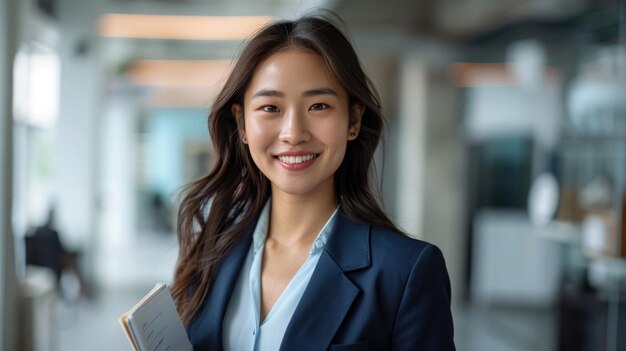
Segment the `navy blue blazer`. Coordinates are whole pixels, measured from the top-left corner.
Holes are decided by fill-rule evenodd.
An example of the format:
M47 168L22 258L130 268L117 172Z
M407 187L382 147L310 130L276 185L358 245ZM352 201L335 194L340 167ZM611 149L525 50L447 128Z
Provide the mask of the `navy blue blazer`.
M440 250L434 245L407 237L401 234L365 224L352 222L340 212L332 232L306 289L285 332L280 350L344 350L433 350L442 351L455 350L453 339L453 325L450 307L450 283L443 256ZM214 282L203 307L189 325L187 331L195 351L211 351L222 350L222 322L240 271L252 241L253 225L220 264Z

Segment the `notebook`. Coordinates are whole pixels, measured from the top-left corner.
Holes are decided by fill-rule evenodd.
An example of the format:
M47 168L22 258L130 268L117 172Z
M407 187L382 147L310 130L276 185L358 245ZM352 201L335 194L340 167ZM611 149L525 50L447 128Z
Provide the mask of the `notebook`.
M145 296L129 311L123 314L119 319L121 325L135 351L193 351L193 348L189 340L182 322L178 314L172 297L169 289L165 283L157 283L155 287Z

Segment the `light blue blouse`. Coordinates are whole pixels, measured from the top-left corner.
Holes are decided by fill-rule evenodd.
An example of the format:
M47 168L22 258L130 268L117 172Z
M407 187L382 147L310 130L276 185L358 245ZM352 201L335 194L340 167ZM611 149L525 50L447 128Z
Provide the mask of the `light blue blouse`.
M245 351L274 351L279 349L287 326L306 288L330 234L338 209L335 210L323 227L312 245L309 256L300 268L272 307L262 324L260 324L260 286L263 251L269 223L270 201L268 201L262 211L253 234L253 241L231 297L223 323L223 336L224 350Z

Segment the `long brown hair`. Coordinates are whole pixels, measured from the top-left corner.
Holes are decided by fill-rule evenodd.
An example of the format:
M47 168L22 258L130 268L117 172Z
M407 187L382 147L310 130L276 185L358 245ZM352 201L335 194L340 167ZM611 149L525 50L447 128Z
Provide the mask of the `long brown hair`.
M290 48L307 49L320 55L348 94L350 105L359 104L364 107L359 136L348 144L344 159L334 176L335 195L339 202L342 214L355 221L399 231L383 211L372 191L369 171L373 156L382 134L384 121L377 92L365 74L353 48L347 39L337 27L331 23L332 14L322 13L315 15L308 15L293 21L277 21L260 30L245 46L223 88L215 100L208 118L209 129L215 152L214 166L207 175L187 185L183 190L178 216L177 231L180 249L172 289L172 293L183 322L188 325L202 306L210 290L218 265L248 227L253 224L271 193L269 181L256 167L245 144L241 141L237 126L243 123L243 116L233 116L231 109L232 104L243 104L243 96L257 66L274 53Z

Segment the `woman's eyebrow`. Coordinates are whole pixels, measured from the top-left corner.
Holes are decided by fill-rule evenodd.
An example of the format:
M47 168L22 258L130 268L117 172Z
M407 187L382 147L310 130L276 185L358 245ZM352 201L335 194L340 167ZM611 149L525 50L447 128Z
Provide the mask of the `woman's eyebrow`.
M284 93L276 90L268 89L262 89L258 91L250 98L253 99L257 97L284 97L285 95Z
M339 96L334 90L330 88L326 88L322 87L323 88L316 88L305 91L302 94L303 97L309 97L321 95L326 95ZM252 99L259 97L283 97L286 95L283 92L271 89L261 89L255 93L251 98Z
M310 97L320 95L327 95L338 96L338 95L333 89L329 88L314 88L316 89L311 89L304 92L303 92L302 96L306 97Z

